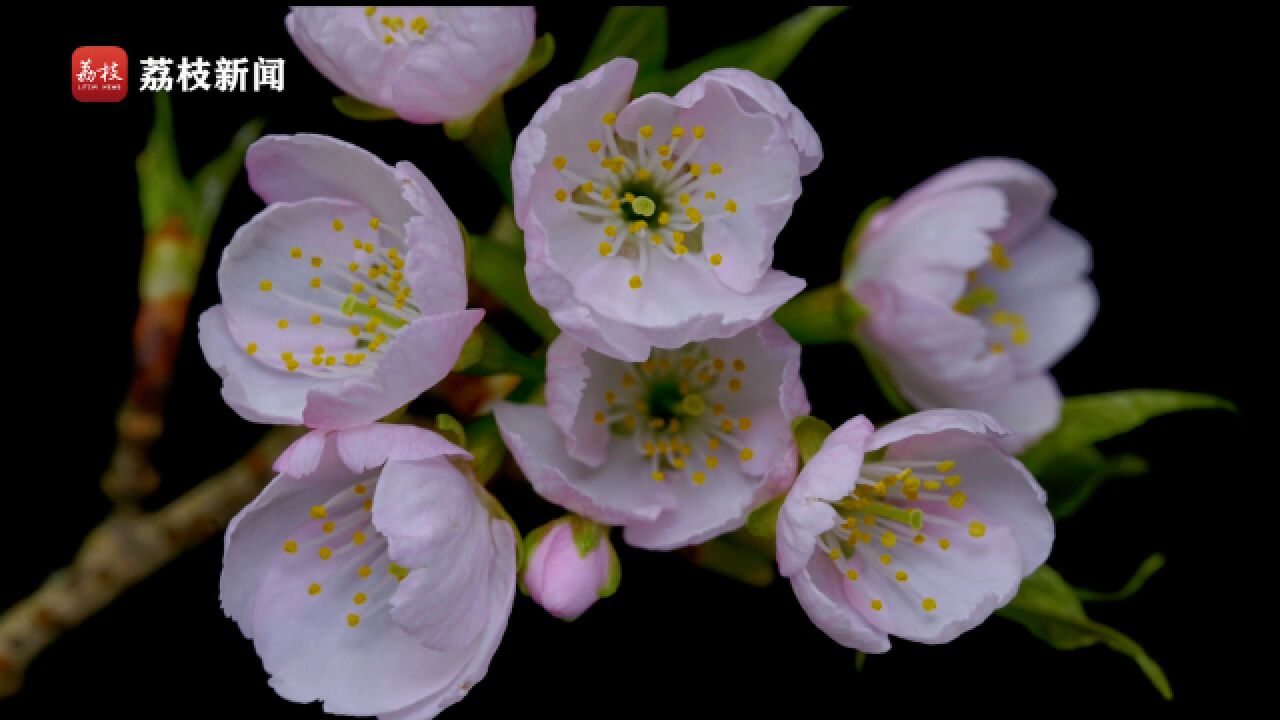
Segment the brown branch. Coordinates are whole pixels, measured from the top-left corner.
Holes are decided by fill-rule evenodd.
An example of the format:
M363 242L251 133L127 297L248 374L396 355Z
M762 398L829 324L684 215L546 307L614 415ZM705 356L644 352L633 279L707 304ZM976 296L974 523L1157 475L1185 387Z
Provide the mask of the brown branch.
M270 480L272 461L302 432L296 428L274 428L239 461L203 482L165 507L152 513L142 513L129 506L117 509L89 534L70 565L52 574L35 593L0 616L0 697L10 696L19 690L25 669L36 656L64 632L80 624L114 600L120 594L188 550L217 533Z

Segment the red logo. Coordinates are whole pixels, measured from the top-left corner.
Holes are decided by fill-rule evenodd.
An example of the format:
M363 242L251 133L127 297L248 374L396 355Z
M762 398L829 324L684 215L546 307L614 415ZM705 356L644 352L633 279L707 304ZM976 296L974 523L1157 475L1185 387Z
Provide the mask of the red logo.
M85 46L77 49L72 55L71 68L71 88L73 97L80 102L120 102L128 93L128 59L124 49L112 46Z

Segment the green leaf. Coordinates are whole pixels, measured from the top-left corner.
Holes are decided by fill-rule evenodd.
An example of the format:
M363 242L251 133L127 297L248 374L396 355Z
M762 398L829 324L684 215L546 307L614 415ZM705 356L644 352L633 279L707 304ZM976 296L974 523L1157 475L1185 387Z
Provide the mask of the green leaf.
M1075 594L1082 600L1088 602L1113 602L1126 599L1137 593L1153 575L1165 566L1165 557L1158 552L1148 557L1139 567L1131 578L1119 590L1108 592L1102 592L1078 588L1074 588Z
M458 420L449 414L442 413L437 415L436 420L436 428L439 433L444 436L460 448L466 448L468 447L466 430Z
M1195 409L1212 409L1235 410L1235 406L1227 400L1210 395L1172 390L1148 389L1135 389L1068 398L1064 402L1061 419L1057 428L1024 453L1022 459L1032 473L1036 475L1063 454L1082 447L1086 447L1132 430L1154 417L1179 411Z
M1017 595L1009 605L999 611L1001 615L1023 625L1033 634L1057 649L1069 650L1087 647L1102 643L1116 651L1131 657L1165 699L1172 699L1172 690L1162 669L1137 643L1127 636L1109 627L1093 621L1087 617L1080 599L1073 590L1057 572L1046 565L1040 567L1023 581Z
M578 73L579 78L617 57L632 57L639 63L637 77L641 78L651 73L662 70L667 51L667 9L662 6L615 6L607 14L601 25Z
M747 518L746 526L749 533L754 536L761 538L771 539L775 537L777 520L784 498L778 497L753 510Z
M378 121L394 119L398 117L395 111L372 104L348 95L342 95L332 98L332 105L340 112L350 118L363 121Z
M499 300L545 340L551 340L558 335L559 330L545 310L535 302L529 293L524 270L523 249L496 243L483 236L473 235L472 240L472 277L482 286Z
M1145 474L1149 468L1146 461L1134 455L1105 456L1094 447L1083 447L1059 454L1054 460L1040 469L1037 479L1048 495L1047 505L1055 519L1063 519L1075 513L1106 480L1119 477L1135 477Z
M249 146L260 137L264 124L263 119L253 119L242 126L234 136L226 149L197 172L191 184L196 206L192 231L201 241L207 241L230 186L241 171L245 154Z
M823 443L832 431L831 425L820 419L812 416L801 416L794 419L791 424L792 433L796 441L802 462L807 464L821 448Z
M639 78L634 91L637 96L654 91L672 95L706 71L722 67L734 67L749 70L769 79L776 79L786 69L817 30L848 8L841 7L810 7L755 38L733 45L715 50L679 68Z

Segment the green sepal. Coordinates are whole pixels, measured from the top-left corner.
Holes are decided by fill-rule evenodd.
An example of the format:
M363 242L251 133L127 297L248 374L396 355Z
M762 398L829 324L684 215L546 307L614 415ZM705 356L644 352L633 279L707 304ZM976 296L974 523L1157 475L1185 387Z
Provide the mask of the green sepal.
M459 356L450 372L461 372L467 370L476 364L481 358L486 345L483 334L478 326L468 337L460 351Z
M620 561L615 549L611 543L607 543L607 547L609 554L609 571L605 582L599 590L597 594L599 598L607 598L613 595L619 587L621 575Z
M438 433L444 436L460 448L466 449L468 447L466 430L462 424L455 418L451 415L444 413L439 413L436 418L436 428Z
M396 112L387 108L372 104L349 95L342 95L332 98L332 104L342 114L353 119L363 121L381 121L395 119L399 116Z
M873 202L865 208L856 220L845 246L842 259L842 277L847 277L851 270L857 256L858 244L871 222L878 213L893 202L893 197L883 197Z
M485 415L471 422L466 428L467 450L473 455L472 468L478 482L485 485L496 474L506 456L506 447L502 440L496 421L492 415Z
M1073 588L1076 595L1085 602L1113 602L1127 599L1137 593L1155 573L1162 569L1166 562L1164 556L1160 553L1155 553L1144 560L1128 581L1118 590L1107 592L1094 591L1077 587Z
M802 463L807 464L821 448L826 439L833 430L829 424L818 418L811 416L800 416L791 421L791 431L796 442Z
M598 548L601 541L601 527L589 519L576 515L569 515L568 520L574 543L580 557L585 557Z
M776 527L778 515L786 496L780 496L752 510L747 519L746 526L749 533L757 538L772 539L776 536Z

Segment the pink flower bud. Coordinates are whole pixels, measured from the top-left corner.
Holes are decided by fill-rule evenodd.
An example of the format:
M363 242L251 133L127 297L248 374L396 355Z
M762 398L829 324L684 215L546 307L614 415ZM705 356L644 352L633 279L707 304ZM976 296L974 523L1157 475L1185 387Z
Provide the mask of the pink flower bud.
M576 619L598 599L612 595L621 579L617 556L608 539L608 529L583 518L572 516L554 521L532 532L526 540L527 559L522 578L522 587L535 601L553 615L564 620Z

